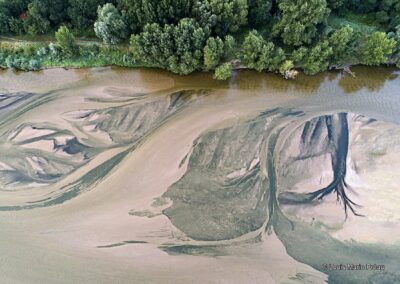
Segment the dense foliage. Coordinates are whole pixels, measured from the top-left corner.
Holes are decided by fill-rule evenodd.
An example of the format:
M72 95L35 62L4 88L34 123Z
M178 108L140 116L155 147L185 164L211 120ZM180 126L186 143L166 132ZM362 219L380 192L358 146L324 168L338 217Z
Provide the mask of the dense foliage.
M247 6L247 0L197 0L193 8L194 16L197 20L203 27L207 27L211 29L215 34L221 35L225 35L230 32L236 32L243 25L247 24L247 15L248 11Z
M105 43L110 44L117 44L126 39L129 35L128 28L123 16L113 4L109 3L103 6L98 8L98 19L94 25L94 29L97 36L102 39Z
M254 69L260 72L265 70L272 71L279 70L280 65L285 61L286 57L284 51L280 48L275 46L273 42L266 42L256 31L252 31L246 38L243 44L242 59L244 64L250 68Z
M126 12L126 18L130 28L131 32L137 32L143 29L147 24L156 23L163 25L164 24L176 24L180 19L191 16L194 0L119 0L119 6L121 10Z
M224 63L216 68L214 78L218 80L226 80L230 78L232 74L232 67L231 63Z
M188 74L198 69L202 66L203 50L209 35L209 30L201 27L195 20L186 18L180 21L177 25L165 25L162 27L158 24L147 24L143 32L137 35L133 35L131 39L131 43L133 54L138 58L149 64L154 64L180 74Z
M70 22L73 27L78 30L84 30L89 29L93 25L97 18L98 7L106 4L107 3L116 4L116 1L106 0L69 0L68 15L70 19Z
M77 47L74 35L70 32L68 28L64 26L63 26L59 28L59 30L55 33L55 37L60 48L63 53L68 56L71 56L77 53L78 47Z
M55 34L55 44L0 44L0 67L27 70L38 70L43 66L63 65L95 66L106 64L113 64L125 66L150 66L163 68L179 74L188 74L197 70L215 70L215 79L227 79L238 66L261 71L271 71L290 77L296 67L311 75L332 68L339 68L355 64L375 65L386 64L400 65L400 0L182 0L0 0L0 35L7 36L28 35L33 36ZM86 44L78 38L96 35L103 42Z
M279 9L279 19L273 28L273 33L281 37L284 44L289 45L298 46L311 43L313 38L317 35L317 31L318 25L321 25L328 15L330 11L327 7L326 0L280 0L278 5Z

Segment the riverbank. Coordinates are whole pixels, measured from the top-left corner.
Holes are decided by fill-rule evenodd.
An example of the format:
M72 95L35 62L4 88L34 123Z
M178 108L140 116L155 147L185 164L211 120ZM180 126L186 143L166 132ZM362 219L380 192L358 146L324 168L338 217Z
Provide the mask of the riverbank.
M8 61L3 57L4 62L0 62L0 69L6 70L11 69L18 71L22 71L26 72L62 68L67 70L70 69L80 69L106 67L118 67L138 69L139 68L145 68L164 69L159 66L151 65L136 61L135 59L125 53L128 53L127 49L113 48L103 47L105 48L99 50L97 54L93 52L78 57L60 58L56 59L51 57L43 59L38 67L24 65L24 60L19 61L20 65L18 64L18 60ZM294 68L289 75L282 74L285 79L295 79L299 73L303 73L302 68ZM234 62L232 69L232 71L247 71L255 70ZM347 73L350 65L344 65L342 66L336 66L329 69L331 70L342 70ZM395 64L386 64L385 67L395 67ZM203 70L202 72L211 73L215 70ZM263 73L277 73L279 72L266 71ZM365 66L363 65L351 65L351 68L358 66ZM36 56L33 56L33 60L35 60ZM2 58L0 52L0 61ZM29 61L25 60L29 65ZM355 74L351 73L352 77ZM28 57L30 57L29 52L28 53Z
M218 61L212 51L207 51L208 45L213 46L207 42L204 52L204 63L195 68L190 67L184 71L171 70L168 66L160 62L154 62L144 59L146 55L141 55L134 51L135 47L126 44L114 45L107 45L100 42L88 39L75 39L71 34L69 52L62 42L53 42L54 38L49 36L36 41L32 38L8 37L0 37L0 69L12 69L24 71L35 71L54 68L63 68L67 69L78 68L91 68L113 66L129 68L154 68L165 69L174 73L186 75L195 71L214 72L214 78L220 80L228 80L236 70L254 70L261 72L277 73L288 79L294 79L301 72L311 76L327 70L340 69L354 76L350 70L352 66L362 65L360 61L355 58L336 64L331 63L325 58L323 63L320 59L314 58L316 54L307 59L306 50L299 49L291 54L284 54L282 49L278 48L273 51L274 55L270 55L271 59L264 59L261 51L254 50L254 40L262 44L270 44L262 41L255 32L250 34L238 43L232 38L216 44L222 44ZM379 65L396 66L396 60L384 59L382 63L373 65ZM258 59L254 58L254 54L248 54L260 52ZM225 63L217 65L222 59ZM184 65L179 65L179 70ZM299 58L305 58L302 62ZM330 52L334 54L331 47ZM314 49L309 51L313 53ZM284 58L292 58L290 60Z

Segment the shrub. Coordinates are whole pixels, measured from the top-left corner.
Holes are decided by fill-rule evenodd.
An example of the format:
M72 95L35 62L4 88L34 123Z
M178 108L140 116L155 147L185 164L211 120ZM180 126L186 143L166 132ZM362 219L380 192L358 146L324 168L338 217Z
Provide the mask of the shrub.
M41 69L41 62L39 60L35 59L31 59L29 62L29 69L33 71L36 71Z
M62 56L62 52L60 46L56 45L58 44L50 43L48 47L49 49L49 54L51 59L56 60L60 60Z
M387 63L389 57L393 52L396 45L396 41L392 38L388 38L384 32L376 32L366 38L361 49L361 56L360 60L362 64L369 65L377 65Z
M68 28L64 26L61 26L58 30L55 35L56 40L62 51L65 55L70 56L74 55L77 53L78 49L75 39L75 38Z
M98 19L95 23L94 27L96 35L103 40L106 44L117 44L128 38L128 28L125 22L123 17L116 7L113 4L109 3L98 9Z
M220 80L226 80L230 78L232 74L232 67L231 63L225 63L216 68L214 76L215 79Z

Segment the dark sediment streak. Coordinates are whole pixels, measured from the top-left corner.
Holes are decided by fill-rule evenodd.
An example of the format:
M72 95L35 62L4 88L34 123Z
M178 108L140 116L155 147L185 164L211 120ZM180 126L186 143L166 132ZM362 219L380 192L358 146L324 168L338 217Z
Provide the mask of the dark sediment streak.
M332 158L332 167L334 175L333 181L326 187L311 193L301 194L289 192L284 192L279 195L279 202L282 204L300 204L309 203L316 199L322 200L321 199L335 191L338 198L342 201L346 215L349 208L355 215L361 216L356 212L354 207L359 206L347 197L346 190L348 186L345 180L346 176L347 166L346 167L348 153L349 141L349 131L347 117L347 113L340 113L336 115L330 115L323 118L318 118L314 128L310 127L311 123L307 122L303 130L302 137L302 145L306 145L306 149L310 149L314 146L312 142L306 144L306 140L309 136L312 141L316 141L317 136L320 136L322 132L321 129L324 125L327 129L328 137L328 149Z
M240 237L250 232L255 232L264 226L269 233L275 232L284 245L288 253L295 259L329 275L329 283L365 283L369 279L377 279L378 283L383 283L393 278L398 256L398 248L381 245L365 245L342 242L310 225L295 221L284 215L280 208L280 204L312 204L313 200L335 192L344 205L344 210L354 211L354 204L346 195L346 164L349 146L349 136L348 115L344 113L322 116L305 123L301 137L300 154L299 159L306 159L316 155L315 150L332 156L333 181L325 188L307 194L281 193L278 199L279 181L277 159L284 145L278 142L282 135L283 131L302 116L302 112L279 110L265 111L261 116L242 125L206 133L194 144L193 152L189 159L188 170L181 180L171 186L164 196L172 199L173 205L163 212L173 224L194 240L211 241L231 240L232 244ZM372 262L387 265L391 272L371 271L324 271L323 263L363 263L367 258ZM161 248L171 254L205 255L216 256L225 245L192 245L188 246L166 245ZM246 172L237 177L229 179L227 175L235 169L239 170L244 164ZM254 157L261 158L253 168L248 166ZM249 146L254 151L247 151L244 156L243 145ZM240 207L244 208L243 212L237 211ZM246 196L242 193L253 193ZM266 176L262 171L266 168ZM252 204L247 209L246 204ZM257 199L252 201L250 197Z

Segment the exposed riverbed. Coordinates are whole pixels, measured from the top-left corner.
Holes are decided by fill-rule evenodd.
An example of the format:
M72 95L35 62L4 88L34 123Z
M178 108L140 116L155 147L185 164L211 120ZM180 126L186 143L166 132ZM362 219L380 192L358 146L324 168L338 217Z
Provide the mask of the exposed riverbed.
M400 80L398 71L386 68L355 68L356 78L338 73L327 73L311 77L302 75L290 82L278 76L247 71L239 72L228 82L216 82L207 73L180 77L161 71L102 68L86 70L48 70L36 73L16 73L0 70L0 276L0 282L11 283L259 283L342 283L396 283L400 277L400 193L398 189L400 162ZM385 270L327 270L325 264L384 265Z

